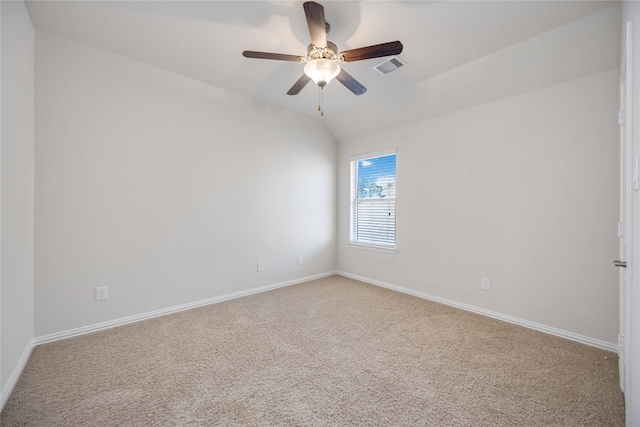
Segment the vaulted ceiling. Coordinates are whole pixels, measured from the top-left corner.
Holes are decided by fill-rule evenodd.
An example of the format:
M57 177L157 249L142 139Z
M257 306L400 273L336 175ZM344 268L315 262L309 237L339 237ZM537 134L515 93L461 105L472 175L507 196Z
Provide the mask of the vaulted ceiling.
M400 39L405 48L399 56L407 65L387 75L382 75L371 68L384 60L380 58L342 64L345 70L369 89L364 95L355 96L338 82L332 82L324 90L324 118L317 112L318 88L310 84L294 97L285 93L302 74L304 64L243 58L243 49L305 56L310 39L301 1L72 1L28 1L27 6L35 28L56 34L264 102L303 113L323 121L330 132L339 140L456 111L617 67L619 62L620 32L620 8L616 1L496 1L324 1L325 17L331 28L328 37L341 51Z

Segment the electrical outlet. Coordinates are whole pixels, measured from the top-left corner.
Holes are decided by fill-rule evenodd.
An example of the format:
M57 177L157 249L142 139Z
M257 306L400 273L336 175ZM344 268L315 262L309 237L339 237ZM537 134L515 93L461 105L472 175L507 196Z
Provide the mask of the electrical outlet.
M489 278L482 278L481 281L481 286L483 290L490 290L491 288L491 282Z
M95 297L96 301L105 300L109 299L108 298L108 287L104 286L105 287L96 287L95 290Z
M257 264L257 271L260 272L264 270L264 263L261 261L260 260Z
M303 263L303 256L299 256L298 259L298 265L302 265Z

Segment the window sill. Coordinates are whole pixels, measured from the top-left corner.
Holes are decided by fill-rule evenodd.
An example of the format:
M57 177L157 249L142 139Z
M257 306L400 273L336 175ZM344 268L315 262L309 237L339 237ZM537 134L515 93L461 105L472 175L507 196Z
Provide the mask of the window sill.
M372 251L384 253L395 254L398 252L395 246L381 246L370 244L358 243L354 242L350 242L347 244L351 247L359 249Z

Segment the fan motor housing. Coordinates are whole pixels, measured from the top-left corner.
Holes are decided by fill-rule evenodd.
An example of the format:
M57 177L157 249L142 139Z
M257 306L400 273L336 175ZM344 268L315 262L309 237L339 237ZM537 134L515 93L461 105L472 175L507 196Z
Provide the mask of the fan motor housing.
M338 51L337 46L333 43L327 40L327 48L317 47L312 44L309 45L307 51L307 60L323 59L327 59L334 60L338 59Z

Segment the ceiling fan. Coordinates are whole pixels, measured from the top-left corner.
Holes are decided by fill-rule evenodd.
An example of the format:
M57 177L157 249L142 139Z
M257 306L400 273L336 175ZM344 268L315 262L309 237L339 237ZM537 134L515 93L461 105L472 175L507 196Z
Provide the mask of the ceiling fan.
M368 89L340 67L339 62L350 62L386 56L397 55L402 52L403 46L400 41L396 41L349 50L340 52L335 44L327 40L327 33L330 27L325 21L324 8L321 4L310 1L303 4L312 43L307 47L307 56L251 51L244 51L243 56L249 58L266 59L295 62L306 62L303 76L288 90L287 95L297 95L312 79L322 90L334 77L355 95L362 95ZM322 115L322 108L318 107Z

